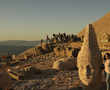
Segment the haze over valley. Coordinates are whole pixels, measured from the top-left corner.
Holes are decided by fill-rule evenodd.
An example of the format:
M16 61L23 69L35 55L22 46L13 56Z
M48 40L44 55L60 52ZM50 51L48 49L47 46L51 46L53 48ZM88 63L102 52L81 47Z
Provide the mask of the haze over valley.
M15 55L19 54L24 51L37 45L41 42L39 41L32 41L18 40L10 40L6 41L0 41L0 56L4 56L10 54L17 54Z

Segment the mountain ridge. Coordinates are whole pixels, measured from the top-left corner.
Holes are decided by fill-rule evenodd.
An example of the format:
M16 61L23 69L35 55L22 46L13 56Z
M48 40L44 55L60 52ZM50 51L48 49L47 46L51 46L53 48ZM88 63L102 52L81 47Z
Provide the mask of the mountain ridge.
M6 40L4 41L0 41L0 45L4 46L2 45L9 46L35 46L39 44L41 42L39 41L32 41L20 40Z
M41 42L39 41L32 41L18 40L7 40L3 41L0 41L0 56L7 55L9 54L7 53L12 54L16 54L16 55L21 53L22 52L23 52L28 49L36 46Z
M104 16L92 23L94 27L97 37L99 44L103 38L104 37L102 37L104 33L106 33L110 34L110 12L108 12L108 13L104 15ZM84 35L85 28L83 28L82 31L79 32L78 35L80 37Z

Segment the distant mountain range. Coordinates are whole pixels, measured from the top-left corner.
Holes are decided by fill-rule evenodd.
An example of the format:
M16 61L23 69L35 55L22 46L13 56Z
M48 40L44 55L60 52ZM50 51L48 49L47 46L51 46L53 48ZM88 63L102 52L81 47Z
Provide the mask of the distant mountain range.
M9 40L5 41L0 41L0 45L11 46L35 46L39 44L41 42L39 41L30 41L18 40Z
M35 46L39 44L41 42L39 41L30 41L16 40L9 40L7 41L0 41L0 56L7 55L8 53L11 54L18 54L25 51L26 50Z

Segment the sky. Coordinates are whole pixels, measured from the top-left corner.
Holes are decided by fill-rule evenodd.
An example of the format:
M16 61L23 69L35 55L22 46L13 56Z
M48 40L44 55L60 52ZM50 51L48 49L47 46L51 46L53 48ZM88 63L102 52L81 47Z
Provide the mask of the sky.
M91 23L97 20L101 17L105 15L106 13L110 12L110 0L0 0L0 40L39 40L43 38L43 40L46 35L50 35L53 33L57 33L61 32L61 33L65 32L71 34L75 33L76 34L82 30L86 25L86 24Z

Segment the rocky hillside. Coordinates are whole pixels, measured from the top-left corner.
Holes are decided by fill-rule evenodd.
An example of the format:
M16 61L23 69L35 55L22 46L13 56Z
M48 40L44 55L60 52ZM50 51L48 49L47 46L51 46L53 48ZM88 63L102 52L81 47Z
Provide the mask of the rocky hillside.
M110 34L110 12L108 13L104 16L98 20L96 22L92 23L95 29L96 35L97 33L98 40L100 43L103 39L103 34L105 33ZM79 34L78 32L78 36L83 36L84 34L85 27Z

